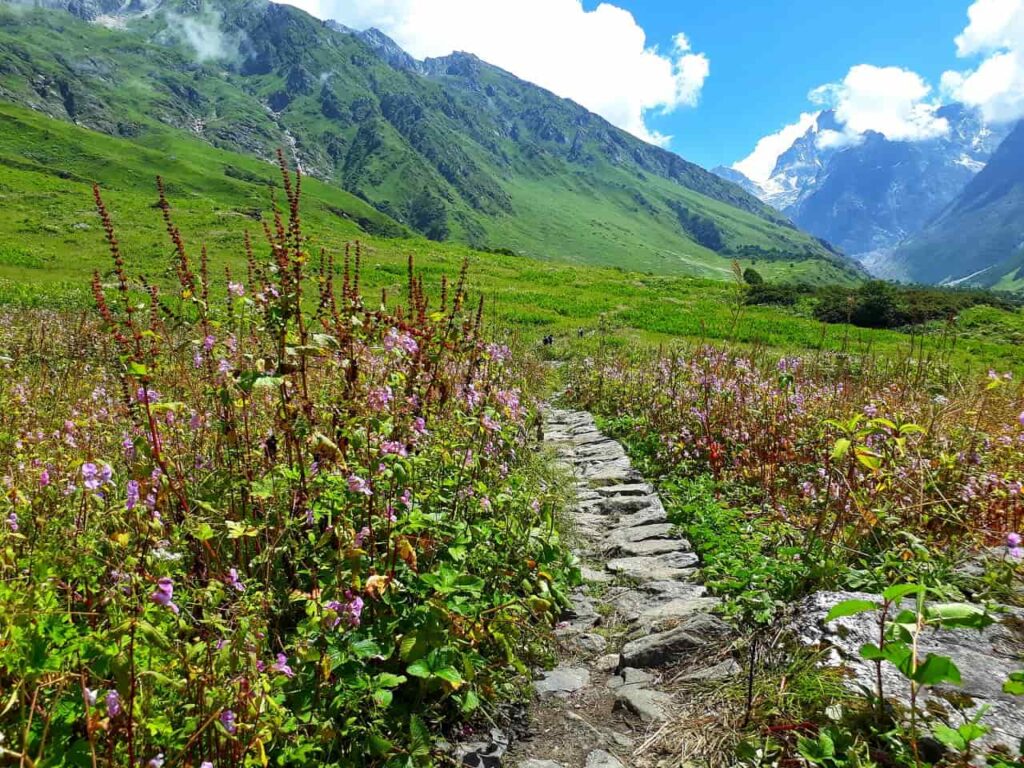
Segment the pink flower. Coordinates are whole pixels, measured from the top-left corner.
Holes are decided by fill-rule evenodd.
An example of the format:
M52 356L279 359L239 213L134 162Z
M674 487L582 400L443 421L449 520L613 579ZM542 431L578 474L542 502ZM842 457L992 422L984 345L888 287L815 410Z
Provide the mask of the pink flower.
M369 497L373 495L372 489L369 483L362 478L352 473L347 480L348 487L350 492L364 495Z
M174 589L173 582L169 577L163 577L158 580L158 588L151 594L150 599L155 603L161 606L171 609L174 614L179 614L179 607L173 601L173 593Z
M271 665L270 669L274 672L290 678L294 677L294 671L289 667L287 656L282 653L277 653L275 663Z
M364 526L355 536L355 544L357 548L361 548L367 538L369 538L371 533L368 527Z
M227 288L229 295L236 298L244 296L245 292L244 286L240 283L234 282L229 282Z
M115 690L109 690L105 697L105 701L107 712L110 717L117 717L122 711L119 693Z
M1013 549L1021 546L1022 542L1022 538L1020 534L1015 533L1011 533L1007 535L1007 547Z
M44 468L41 472L39 478L39 483L40 487L47 487L50 483L50 476L47 468Z
M385 386L372 389L368 396L368 404L375 410L384 410L393 399L393 392L390 386Z

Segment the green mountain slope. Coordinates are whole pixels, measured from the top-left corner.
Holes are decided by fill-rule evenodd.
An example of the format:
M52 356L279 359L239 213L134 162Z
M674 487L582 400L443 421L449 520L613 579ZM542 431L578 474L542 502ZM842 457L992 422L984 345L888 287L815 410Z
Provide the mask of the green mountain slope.
M1001 144L985 167L931 225L897 251L894 258L903 272L915 280L925 282L958 281L1011 290L1024 289L1024 122L1020 122Z
M129 10L102 19L107 26L54 10L28 10L0 4L0 98L137 143L169 126L215 146L270 160L279 146L293 153L307 173L351 192L391 219L432 238L457 240L479 247L500 248L539 257L660 272L725 276L733 256L801 263L798 271L811 281L857 279L856 268L737 187L668 152L646 145L579 107L465 54L419 63L407 58L378 55L368 38L324 24L295 9L258 0L219 0L162 5L144 12ZM114 12L110 3L79 3L70 9L85 17Z

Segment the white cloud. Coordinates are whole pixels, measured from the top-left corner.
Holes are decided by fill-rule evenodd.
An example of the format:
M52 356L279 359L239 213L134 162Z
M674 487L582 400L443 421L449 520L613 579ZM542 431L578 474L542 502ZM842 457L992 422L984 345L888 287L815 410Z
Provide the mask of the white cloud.
M803 136L815 126L820 112L803 113L798 121L786 126L776 133L765 137L759 140L752 153L732 166L754 182L763 183L769 179L776 166L779 156L789 149L795 141Z
M664 52L647 44L646 34L629 12L606 2L587 12L579 0L288 0L319 18L329 18L358 29L378 27L416 58L446 55L454 51L467 51L563 97L570 98L640 138L664 145L671 139L647 128L646 113L668 114L679 108L695 106L710 70L707 55L694 52L687 37L681 33L673 37L673 50Z
M845 143L856 142L865 132L874 131L891 140L904 140L915 141L933 138L947 134L949 130L949 121L936 115L940 103L929 99L932 89L918 73L897 67L884 67L862 64L851 68L842 82L823 85L810 92L809 97L814 104L835 109L836 120L844 127ZM831 146L840 146L844 140L829 131L821 138Z
M958 55L962 57L981 56L983 61L974 69L965 72L949 71L942 76L942 91L950 97L980 109L986 119L993 122L1004 122L1024 117L1024 0L976 0L968 10L969 24L955 40Z

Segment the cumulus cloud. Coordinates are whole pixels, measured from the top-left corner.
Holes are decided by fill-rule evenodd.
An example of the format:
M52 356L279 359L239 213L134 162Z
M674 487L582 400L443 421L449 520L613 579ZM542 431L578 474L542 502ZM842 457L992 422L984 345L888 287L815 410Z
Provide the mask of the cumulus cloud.
M896 67L880 67L863 64L852 67L842 81L821 86L811 91L809 98L814 104L833 109L837 120L844 128L842 132L826 131L819 139L819 144L833 146L855 142L869 130L879 133L891 140L904 140L915 141L934 138L948 134L950 127L948 121L936 114L941 103L931 98L932 89L921 76L912 71Z
M792 146L794 142L816 126L816 122L820 112L802 113L798 121L784 127L779 131L759 140L752 153L732 166L753 181L760 183L767 181L772 174L780 156Z
M446 55L454 51L466 51L598 113L616 125L645 140L664 145L671 139L650 129L646 119L650 114L665 114L696 105L711 68L707 55L694 51L685 33L674 36L671 50L661 50L647 43L646 34L629 11L605 2L592 11L585 10L580 0L351 0L287 0L321 19L333 19L358 30L376 26L418 59Z
M949 97L980 109L985 118L992 122L1004 122L1024 117L1024 0L976 0L968 10L968 25L955 41L958 55L963 58L978 57L982 59L976 68L964 72L948 71L942 76L942 89Z

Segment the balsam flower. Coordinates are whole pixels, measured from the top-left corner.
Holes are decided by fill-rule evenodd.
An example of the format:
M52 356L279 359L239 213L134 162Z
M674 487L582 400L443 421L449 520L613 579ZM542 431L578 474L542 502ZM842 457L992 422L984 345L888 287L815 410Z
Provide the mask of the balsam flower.
M151 594L150 599L155 603L163 607L169 608L176 616L179 612L179 608L173 601L173 581L167 577L163 577L158 580L158 588Z

